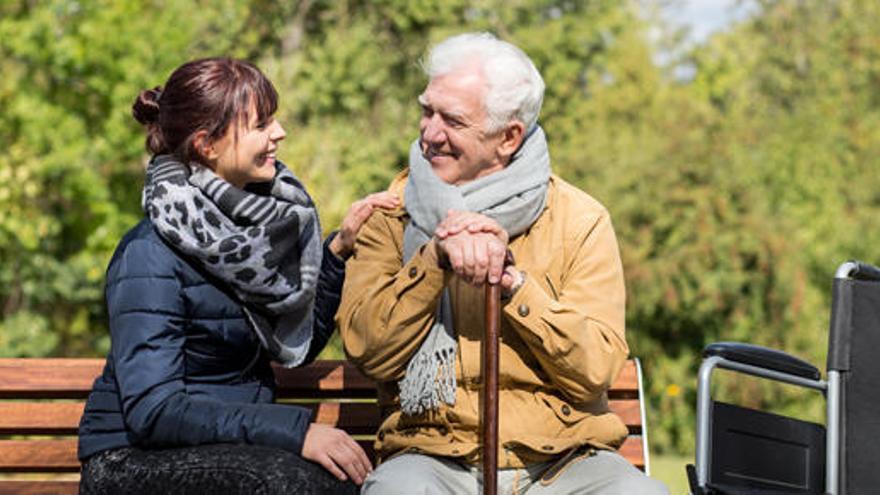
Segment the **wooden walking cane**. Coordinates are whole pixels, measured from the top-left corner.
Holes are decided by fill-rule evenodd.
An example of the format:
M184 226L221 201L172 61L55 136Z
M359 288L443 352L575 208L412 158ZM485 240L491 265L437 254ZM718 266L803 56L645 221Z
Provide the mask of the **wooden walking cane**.
M483 469L483 495L495 495L497 491L498 417L499 410L498 403L499 342L500 338L500 298L501 288L499 284L487 284L485 294L485 335L483 341L482 369L483 379L482 443Z

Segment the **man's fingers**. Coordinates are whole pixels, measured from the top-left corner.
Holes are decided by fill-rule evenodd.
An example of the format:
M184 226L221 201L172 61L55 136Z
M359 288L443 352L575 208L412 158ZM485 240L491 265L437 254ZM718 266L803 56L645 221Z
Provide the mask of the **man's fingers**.
M458 274L466 280L472 283L474 272L474 244L473 239L463 238L462 246L462 250L461 273Z
M486 281L489 268L490 252L490 246L488 242L485 242L490 239L486 236L482 236L475 239L474 260L473 284L480 285Z
M504 267L506 248L501 244L497 242L492 242L488 244L489 253L488 258L488 268L487 279L490 284L496 284L500 282Z
M443 248L446 253L449 265L456 274L460 274L461 264L461 254L460 243L453 240L449 240L443 243Z

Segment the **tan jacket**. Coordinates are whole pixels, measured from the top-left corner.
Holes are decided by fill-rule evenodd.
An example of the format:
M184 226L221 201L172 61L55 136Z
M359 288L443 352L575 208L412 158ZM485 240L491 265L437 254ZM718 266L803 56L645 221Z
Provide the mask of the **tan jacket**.
M608 409L606 390L617 376L628 354L624 326L625 285L617 242L607 210L593 198L553 175L544 212L527 231L509 242L518 268L527 272L526 282L502 308L499 387L499 467L519 467L544 461L573 447L588 444L600 448L617 448L628 434L624 423ZM421 248L406 265L402 264L403 230L409 217L402 208L390 212L377 210L360 231L353 256L347 262L345 282L337 318L348 357L379 384L379 400L383 419L375 448L383 459L403 450L458 457L477 464L479 443L480 341L484 331L484 290L472 287L439 268L432 241ZM397 381L402 378L409 360L429 333L441 291L447 284L450 288L458 346L456 405L442 406L440 410L412 417L400 414ZM405 171L390 186L403 197Z

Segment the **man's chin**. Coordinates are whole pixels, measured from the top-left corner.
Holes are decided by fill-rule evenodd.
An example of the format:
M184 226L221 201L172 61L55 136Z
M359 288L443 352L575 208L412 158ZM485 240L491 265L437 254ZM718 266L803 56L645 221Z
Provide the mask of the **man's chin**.
M455 161L447 158L446 160L437 160L435 156L430 162L432 170L436 176L445 182L452 184L457 180L458 174L458 168Z

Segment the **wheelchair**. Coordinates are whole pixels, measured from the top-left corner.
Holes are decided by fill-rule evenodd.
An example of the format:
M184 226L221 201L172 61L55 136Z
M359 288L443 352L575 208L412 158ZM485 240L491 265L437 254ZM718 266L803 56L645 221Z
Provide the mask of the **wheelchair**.
M781 351L743 343L722 342L708 345L704 350L698 377L696 449L695 464L686 466L692 495L737 494L812 494L845 495L880 492L880 340L880 268L857 261L848 261L838 268L834 278L826 379L822 380L819 370L811 364ZM826 403L824 425L712 400L710 389L712 372L719 368L815 390L824 394Z

